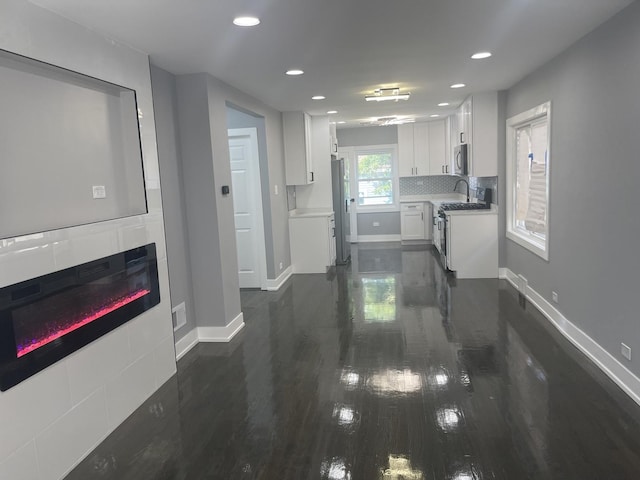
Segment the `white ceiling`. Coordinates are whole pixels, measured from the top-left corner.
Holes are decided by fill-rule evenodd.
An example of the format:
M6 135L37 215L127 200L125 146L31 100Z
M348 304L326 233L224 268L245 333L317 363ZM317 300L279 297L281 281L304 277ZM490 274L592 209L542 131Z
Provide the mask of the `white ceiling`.
M471 92L506 89L556 55L634 0L100 0L32 0L37 4L149 54L154 64L176 74L207 72L281 111L304 110L312 114L323 114L330 110L338 110L334 120L348 120L347 126L354 126L373 117L408 115L423 118L435 113L448 114ZM398 86L412 93L410 100L403 102L364 102L364 94L385 86ZM257 15L262 22L258 27L242 28L232 25L233 17L243 14ZM470 60L471 53L489 49L494 56L486 60ZM283 72L292 67L302 68L306 73L299 77L287 77ZM457 82L467 83L467 88L452 91L448 85ZM311 101L312 95L325 95L327 100ZM451 102L449 109L436 106L441 102Z

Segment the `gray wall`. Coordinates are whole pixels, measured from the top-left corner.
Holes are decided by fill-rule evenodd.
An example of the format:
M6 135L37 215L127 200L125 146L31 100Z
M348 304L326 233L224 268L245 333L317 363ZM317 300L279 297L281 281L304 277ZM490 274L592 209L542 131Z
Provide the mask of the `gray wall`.
M7 53L0 52L0 104L4 115L0 115L0 154L3 164L0 181L0 239L147 213L135 95L131 90ZM106 186L106 198L93 199L92 186ZM20 209L15 208L16 198L20 203Z
M175 333L175 341L179 340L196 326L195 320L191 271L189 256L188 235L186 220L187 216L185 204L180 152L179 132L176 124L177 118L177 98L175 77L170 73L151 65L151 74L157 137L157 141L165 230L172 307L185 302L187 318L187 324Z
M261 193L263 209L264 238L266 255L267 278L276 279L275 271L276 271L274 256L272 222L268 162L268 155L265 124L264 118L247 112L240 111L238 107L228 106L227 113L228 128L256 128L257 132L258 148L260 169Z
M358 236L367 235L399 235L401 231L401 221L400 212L379 212L377 213L359 213L357 217ZM373 226L373 222L378 222L380 226Z
M551 101L551 168L549 262L543 260L509 240L503 240L502 265L527 278L531 286L550 301L552 290L559 292L559 311L636 374L640 376L640 355L634 355L632 363L620 356L620 342L624 340L635 352L640 352L640 324L637 303L640 256L638 252L638 235L640 231L637 196L640 165L638 158L638 129L640 125L640 2L635 2L612 19L585 37L564 53L521 81L508 92L506 114L510 117L546 101Z
M339 147L376 145L397 144L398 139L396 126L379 126L374 127L364 127L340 129L337 130L338 143Z
M240 313L239 293L236 251L223 251L221 235L234 235L233 218L225 223L219 217L220 204L225 202L232 211L231 197L222 198L220 187L224 184L231 185L229 175L215 182L223 173L214 175L214 161L213 142L211 132L214 119L210 118L208 79L206 74L178 76L176 82L178 119L187 221L195 316L198 327L225 326ZM221 121L226 135L226 117ZM235 285L229 285L230 280L235 278ZM225 269L222 263L228 261ZM225 270L227 279L225 285Z
M282 125L280 112L206 74L198 74L175 76L154 67L154 92L158 106L160 142L159 149L163 157L163 183L168 190L168 202L174 202L167 213L172 232L166 239L171 249L177 250L172 261L184 263L172 272L172 289L178 289L173 301L176 305L182 297L188 302L191 290L193 307L190 314L187 302L188 326L175 334L178 341L193 327L221 327L227 325L241 313L232 196L220 193L223 185L232 185L228 146L228 126L258 126L263 194L268 278L275 279L291 264L289 251L287 198L284 177Z

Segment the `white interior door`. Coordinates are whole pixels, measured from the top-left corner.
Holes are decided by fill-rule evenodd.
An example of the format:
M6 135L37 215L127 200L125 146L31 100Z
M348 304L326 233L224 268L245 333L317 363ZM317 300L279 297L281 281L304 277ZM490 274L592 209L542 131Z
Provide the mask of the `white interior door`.
M266 281L266 269L264 235L257 133L256 128L228 129L230 159L232 178L232 193L233 199L240 288L261 288Z

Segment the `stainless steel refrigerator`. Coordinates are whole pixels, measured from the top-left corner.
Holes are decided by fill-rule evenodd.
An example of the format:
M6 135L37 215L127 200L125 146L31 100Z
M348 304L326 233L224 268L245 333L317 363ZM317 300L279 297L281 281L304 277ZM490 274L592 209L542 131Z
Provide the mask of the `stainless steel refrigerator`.
M353 200L350 196L349 189L348 166L346 166L347 170L345 170L345 160L341 158L331 160L333 199L333 207L335 215L336 257L336 264L347 264L350 259L350 242L346 239L350 234L350 214L351 204Z

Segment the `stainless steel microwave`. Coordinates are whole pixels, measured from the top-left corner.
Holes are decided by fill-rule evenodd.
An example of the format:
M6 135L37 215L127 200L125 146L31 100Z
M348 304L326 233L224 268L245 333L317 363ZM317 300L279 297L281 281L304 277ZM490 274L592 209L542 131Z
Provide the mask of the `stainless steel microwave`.
M460 144L454 148L454 173L458 175L468 175L468 144Z

